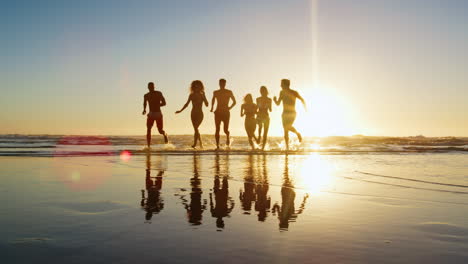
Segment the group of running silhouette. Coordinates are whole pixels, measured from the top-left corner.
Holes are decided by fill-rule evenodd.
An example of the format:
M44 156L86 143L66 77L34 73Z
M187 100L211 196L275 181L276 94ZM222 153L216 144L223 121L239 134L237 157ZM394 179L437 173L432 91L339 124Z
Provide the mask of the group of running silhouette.
M266 147L270 121L269 112L272 112L272 100L268 95L268 89L264 86L260 86L260 92L261 96L257 98L255 104L251 93L247 94L241 107L241 117L245 116L245 120L244 124L245 128L251 148L255 149L254 139L257 144L261 144L262 151ZM215 134L216 144L216 149L220 148L220 133L221 123L223 123L223 129L226 136L226 145L230 147L230 134L229 129L230 115L230 111L236 104L236 100L232 91L226 88L226 79L219 79L219 89L213 92L213 96L211 102L211 111L212 113L216 103L216 108L214 114L216 130ZM274 96L273 99L276 105L283 104L282 123L283 124L285 145L287 150L289 149L289 131L296 134L300 143L302 140L302 136L293 126L296 116L296 100L299 99L306 108L305 101L297 91L290 89L290 80L286 79L281 79L281 86L282 89L278 97ZM155 122L159 133L164 136L165 143L168 143L168 137L163 128L163 116L161 111L161 107L166 105L165 98L161 92L155 90L155 86L153 82L149 82L148 85L149 92L144 95L143 111L143 115L147 114L146 109L147 103L149 106L149 112L147 115L147 144L149 148L151 144L151 130ZM187 108L190 103L192 103L191 119L194 130L194 138L193 149L198 145L203 148L199 127L204 119L203 109L203 105L208 106L208 101L205 94L203 83L199 80L194 80L190 86L190 94L186 102L182 108L174 113L180 113ZM258 136L254 135L258 125Z

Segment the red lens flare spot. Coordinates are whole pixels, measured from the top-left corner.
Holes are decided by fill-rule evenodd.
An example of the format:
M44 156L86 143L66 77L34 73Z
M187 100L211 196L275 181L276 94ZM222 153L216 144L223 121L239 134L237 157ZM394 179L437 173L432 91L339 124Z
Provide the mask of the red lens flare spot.
M126 162L130 160L131 159L131 155L132 155L130 151L126 150L122 151L120 154L120 158L121 160Z

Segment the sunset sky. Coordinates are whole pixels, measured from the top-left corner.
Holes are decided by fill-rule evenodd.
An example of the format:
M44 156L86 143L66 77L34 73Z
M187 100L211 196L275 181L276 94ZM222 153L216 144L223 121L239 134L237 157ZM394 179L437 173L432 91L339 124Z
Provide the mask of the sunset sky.
M243 96L248 93L259 96L259 87L266 84L272 96L279 94L281 78L291 78L291 87L302 93L308 102L307 113L299 104L296 128L311 136L348 135L357 134L391 136L425 135L430 136L468 136L468 1L456 0L327 0L307 1L291 0L191 1L11 1L2 4L0 11L0 80L1 90L0 133L141 135L145 134L145 117L141 115L143 96L148 81L153 81L166 98L168 106L163 109L165 128L169 134L191 134L190 108L178 115L173 114L186 102L190 81L198 79L204 82L210 102L213 90L218 89L218 78L227 78L227 88L233 90L238 102L231 115L231 130L233 135L245 135L240 110ZM281 108L275 106L272 116L271 135L281 135ZM200 129L203 134L214 133L213 115L205 108L205 119Z

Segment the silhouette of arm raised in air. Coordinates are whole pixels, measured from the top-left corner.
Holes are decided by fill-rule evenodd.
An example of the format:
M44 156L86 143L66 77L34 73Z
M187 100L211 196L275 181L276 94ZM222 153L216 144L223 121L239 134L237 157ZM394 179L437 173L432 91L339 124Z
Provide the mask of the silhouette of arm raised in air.
M230 111L236 104L236 100L232 92L230 94L230 99L232 100L232 104L229 108Z
M184 104L183 108L175 112L176 114L180 113L187 108L191 100L191 95L189 95L189 96L186 103Z
M162 94L161 92L161 99L160 103L161 101L160 106L165 106L166 105L166 101L163 95Z
M275 95L275 97L273 99L276 105L279 105L283 99L283 94L281 91L278 99Z
M146 113L147 100L148 102L147 97L145 94L144 99L143 106L143 110L142 115L145 115Z
M213 96L211 102L211 107L210 112L213 112L213 110L215 102L216 96L215 97L215 92L213 92Z

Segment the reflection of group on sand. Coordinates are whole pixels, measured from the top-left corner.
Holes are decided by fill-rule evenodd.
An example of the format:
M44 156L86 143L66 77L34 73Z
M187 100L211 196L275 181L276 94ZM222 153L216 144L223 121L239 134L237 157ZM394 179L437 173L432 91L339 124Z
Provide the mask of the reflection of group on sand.
M285 156L285 163L283 177L283 184L281 190L281 204L276 203L271 207L271 199L268 193L269 187L267 159L266 155L247 155L247 167L244 174L244 189L240 191L239 197L242 211L246 214L251 214L253 204L258 220L262 222L265 221L270 213L278 217L280 230L287 230L290 222L294 222L299 214L303 211L308 195L304 196L298 210L295 209L295 203L296 193L289 175L288 156ZM220 155L215 155L214 174L214 185L209 195L209 209L212 217L216 219L216 228L225 228L225 218L230 217L235 205L234 200L229 195L229 155ZM190 180L191 191L189 199L184 195L180 196L184 208L186 213L188 223L192 225L202 225L203 216L203 212L208 209L207 200L202 198L203 190L202 192L199 164L199 156L195 154L193 157L193 176ZM151 177L151 167L150 156L148 153L147 158L147 166L145 172L145 179L147 196L145 196L145 190L142 190L142 195L141 206L146 212L145 220L151 220L152 216L160 212L164 207L164 201L161 196L161 191L164 172L164 168L159 165L157 177Z
M266 162L266 156L262 154L262 164L258 163L259 156L249 155L247 163L248 167L245 172L244 181L244 191L241 191L239 197L242 204L242 208L246 214L250 214L252 203L255 203L255 209L258 213L258 221L265 221L266 218L271 206L271 200L268 194L269 187L268 180Z
M261 86L260 91L261 96L257 98L255 104L251 93L247 94L244 98L244 102L241 107L241 117L245 116L245 120L244 124L250 146L255 149L254 139L257 144L261 144L261 150L265 149L270 122L269 112L272 112L272 100L268 95L268 90L265 86ZM230 111L236 104L236 100L232 91L226 88L226 79L219 79L219 89L213 92L211 104L211 113L216 105L216 109L214 112L216 149L220 149L220 135L221 123L223 123L223 130L226 136L226 146L230 147L230 134L229 130L230 116ZM272 97L276 105L283 104L282 123L283 124L285 145L287 150L289 149L289 132L295 133L300 141L302 141L302 136L293 126L296 116L296 109L295 105L297 99L301 101L305 108L305 101L298 92L290 88L290 80L286 79L281 79L281 86L282 89L278 97ZM203 105L208 106L204 85L200 80L194 80L190 86L190 94L182 109L176 111L176 115L180 113L192 103L191 119L194 130L194 138L193 149L199 144L203 148L199 127L204 119L203 109ZM159 133L164 136L165 143L168 143L168 138L166 133L163 128L163 116L160 108L166 105L165 99L160 91L156 91L154 83L150 82L148 85L149 92L144 95L143 111L142 114L146 114L146 106L149 105L150 110L147 116L147 144L149 148L151 144L151 130L155 122L156 122ZM258 125L258 137L254 136ZM261 139L263 135L263 142Z
M239 197L245 214L250 214L252 203L255 203L255 209L258 213L258 221L265 221L270 211L271 204L271 200L268 194L269 187L267 171L266 156L262 154L262 164L257 160L260 156L249 155L246 163L248 166L245 172L244 181L244 190L240 192L240 196ZM306 195L303 200L297 211L295 209L295 202L296 194L292 183L289 176L288 156L285 156L285 165L283 177L283 184L281 190L282 201L280 205L276 202L271 209L271 213L278 216L280 229L287 230L290 222L294 222L298 215L302 213L308 196Z

